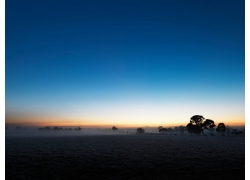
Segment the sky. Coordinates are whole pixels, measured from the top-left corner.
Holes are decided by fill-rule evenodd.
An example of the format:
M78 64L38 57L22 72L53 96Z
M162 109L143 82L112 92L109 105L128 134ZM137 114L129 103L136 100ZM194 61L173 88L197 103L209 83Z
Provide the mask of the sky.
M223 122L227 125L245 125L245 5L243 0L203 0L180 0L156 1L122 0L104 1L99 0L87 1L73 0L69 1L49 0L40 1L26 0L22 1L14 0L7 0L5 4L5 125L12 124L42 126L108 126L115 125L119 127L132 126L165 126L186 125L194 114L202 115L206 118L214 120L216 124Z

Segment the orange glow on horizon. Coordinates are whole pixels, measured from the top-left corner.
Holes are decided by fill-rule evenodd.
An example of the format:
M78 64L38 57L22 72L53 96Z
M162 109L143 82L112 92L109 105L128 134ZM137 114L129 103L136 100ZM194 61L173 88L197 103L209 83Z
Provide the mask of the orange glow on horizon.
M186 126L189 122L189 120L185 121L180 121L166 122L162 123L162 121L158 123L156 122L152 123L148 123L148 121L144 123L135 123L124 123L112 121L112 122L105 121L105 122L98 120L92 120L94 119L88 120L73 119L53 118L22 118L18 117L20 118L6 118L5 124L8 125L32 126L38 126L42 127L47 126L71 127L77 127L77 126L89 128L108 128L114 126L116 126L122 128L126 128L147 127L145 126L152 127L156 127L161 126L165 127L182 126L180 125ZM237 119L239 120L232 119L229 119L225 120L214 120L216 125L217 125L221 122L225 123L225 125L234 126L245 126L245 120L243 119Z

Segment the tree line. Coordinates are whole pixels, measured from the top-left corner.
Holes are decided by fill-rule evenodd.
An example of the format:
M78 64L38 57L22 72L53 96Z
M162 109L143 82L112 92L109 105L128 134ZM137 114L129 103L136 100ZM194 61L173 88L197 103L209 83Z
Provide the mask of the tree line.
M202 115L195 115L191 117L189 123L185 126L182 125L173 129L171 127L167 128L162 127L164 126L159 126L158 128L158 132L164 133L167 132L180 132L181 135L183 135L186 130L190 135L194 134L198 135L203 134L204 136L204 130L208 130L210 133L210 135L215 135L213 134L214 130L224 136L226 132L227 133L229 137L230 134L235 135L243 135L243 132L238 130L239 129L233 129L229 126L227 126L222 122L217 125L217 127L213 120L209 119L205 119ZM136 131L137 134L145 133L145 130L142 128L137 128ZM112 129L114 132L119 129L115 126L113 126Z
M64 130L70 130L68 131L74 130L78 130L78 131L82 129L81 127L73 128L66 128L58 127L56 126L52 128L48 126L44 127L41 127L37 129L40 131L46 131L53 130L57 131Z

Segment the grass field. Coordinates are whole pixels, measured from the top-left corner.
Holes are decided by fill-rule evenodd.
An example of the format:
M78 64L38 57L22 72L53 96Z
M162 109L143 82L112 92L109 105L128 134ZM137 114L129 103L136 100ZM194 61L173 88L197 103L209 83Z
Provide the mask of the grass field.
M201 136L185 134L184 136L178 135L146 133L144 134L102 135L61 136L5 136L5 175L6 179L103 179L184 179L186 180L191 179L222 179L241 180L245 179L245 137L241 136Z

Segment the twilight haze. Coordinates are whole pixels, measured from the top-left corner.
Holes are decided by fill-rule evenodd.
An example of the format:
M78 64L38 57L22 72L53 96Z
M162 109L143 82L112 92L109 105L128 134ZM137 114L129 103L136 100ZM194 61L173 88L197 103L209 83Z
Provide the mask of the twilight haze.
M6 117L5 124L35 125L82 126L137 126L186 125L192 116L198 114L215 121L216 125L221 122L231 125L245 125L245 4L244 0L200 0L137 1L133 0L119 1L115 0L109 1L93 0L89 1L73 0L68 1L46 0L41 1L25 0L6 0L5 30L6 36L5 87L6 100L5 105Z

